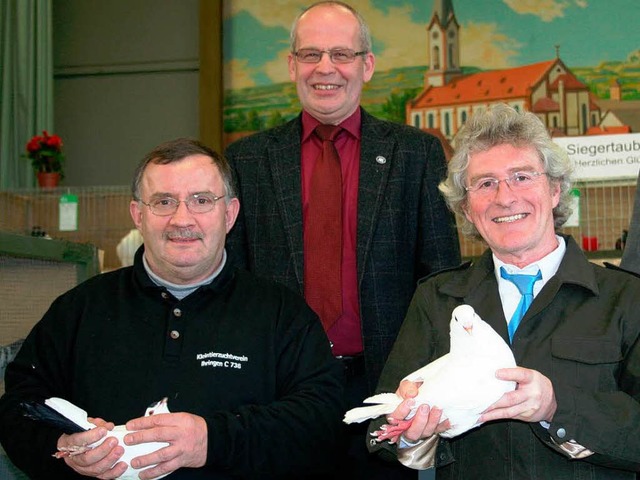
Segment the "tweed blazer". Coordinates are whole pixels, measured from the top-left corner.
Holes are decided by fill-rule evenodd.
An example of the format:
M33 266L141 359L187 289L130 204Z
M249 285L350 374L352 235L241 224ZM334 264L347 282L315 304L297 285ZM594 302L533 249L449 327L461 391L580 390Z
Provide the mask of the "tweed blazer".
M413 127L382 121L362 110L360 167L357 210L357 268L365 362L369 388L372 392L400 327L419 278L435 271L459 264L460 253L455 221L437 187L446 174L446 163L442 147L438 139ZM303 294L303 229L301 179L301 115L286 124L242 139L230 145L225 154L231 164L241 208L238 220L226 240L230 258L256 274L282 283Z

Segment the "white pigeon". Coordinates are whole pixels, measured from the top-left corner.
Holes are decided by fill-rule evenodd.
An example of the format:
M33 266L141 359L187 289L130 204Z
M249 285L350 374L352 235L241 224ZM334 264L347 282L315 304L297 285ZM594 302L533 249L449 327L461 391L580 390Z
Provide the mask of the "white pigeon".
M415 382L423 382L415 399L415 405L408 418L412 418L418 406L425 404L443 409L442 421L448 418L452 427L439 435L450 438L461 434L478 425L478 420L482 412L501 397L504 393L514 390L516 386L515 382L499 380L495 376L496 369L516 367L512 351L503 339L485 322L477 315L470 305L460 305L453 310L450 325L450 352L412 373L403 379ZM400 396L394 393L382 393L365 399L362 403L375 405L356 408L345 413L344 423L362 422L369 419L392 413L403 400ZM383 426L383 431L377 435L379 441L392 438L408 428L411 422L402 422L397 428L389 425Z
M130 463L133 458L151 453L169 445L167 442L150 442L134 445L125 445L123 438L126 434L131 433L124 425L118 425L112 430L108 432L107 436L96 442L88 446L74 446L63 450L55 455L59 458L66 455L77 455L91 448L97 447L110 437L115 437L124 448L124 454L117 462L123 461L128 465L128 469L119 478L125 480L139 480L138 473L153 466L148 466L141 469L136 469L130 466ZM95 428L95 425L89 422L87 412L67 400L57 397L53 397L45 400L45 404L52 408L67 418L85 429L90 429ZM169 413L166 397L161 400L151 405L146 409L145 416L163 413ZM164 478L168 473L155 478Z

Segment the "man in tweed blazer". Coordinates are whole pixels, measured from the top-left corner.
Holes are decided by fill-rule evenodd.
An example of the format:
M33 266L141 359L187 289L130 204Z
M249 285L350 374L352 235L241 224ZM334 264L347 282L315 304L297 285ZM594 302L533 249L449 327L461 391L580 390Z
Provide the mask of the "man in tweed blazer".
M362 110L362 141L358 198L357 259L362 331L368 386L373 389L400 327L419 278L441 269L457 265L460 258L458 240L453 220L437 188L446 170L443 150L437 139L414 128L379 120ZM240 263L254 273L282 283L303 294L303 236L300 151L301 147L301 118L297 118L283 125L245 138L231 145L226 153L234 172L242 207L237 221L227 240L227 249Z
M335 355L343 361L347 380L344 408L353 408L372 392L404 318L418 279L437 270L457 265L461 259L454 219L436 187L446 174L446 163L442 147L436 138L417 129L376 119L359 107L362 85L372 77L375 62L368 28L361 17L352 7L340 2L317 2L300 14L292 27L289 72L296 84L303 111L298 117L281 126L241 139L228 147L226 155L233 169L242 208L237 221L226 242L230 257L256 274L278 281L303 294L305 285L305 220L308 214L309 187L314 165L322 143L313 133L317 124L338 125L342 128L335 142L340 158L343 184L336 186L336 195L342 195L343 240L342 261L342 296L345 309L336 324L352 322L349 339L331 327L328 331ZM384 465L366 466L379 460L366 454L365 428L350 427L351 445L343 478L397 478L393 473L383 473ZM350 276L343 273L351 267Z

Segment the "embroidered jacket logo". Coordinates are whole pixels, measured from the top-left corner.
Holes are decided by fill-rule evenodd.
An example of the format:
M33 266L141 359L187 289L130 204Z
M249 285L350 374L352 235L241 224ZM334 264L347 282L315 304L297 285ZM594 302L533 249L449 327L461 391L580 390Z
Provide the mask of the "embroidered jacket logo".
M235 355L230 353L212 352L202 353L196 355L196 360L200 362L201 367L225 368L242 369L243 362L248 362L248 357L244 355Z

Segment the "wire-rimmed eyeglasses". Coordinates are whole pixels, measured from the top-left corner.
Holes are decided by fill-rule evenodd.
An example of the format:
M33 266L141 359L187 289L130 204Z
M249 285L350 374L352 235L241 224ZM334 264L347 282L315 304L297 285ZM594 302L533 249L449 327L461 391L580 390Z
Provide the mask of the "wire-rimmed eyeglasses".
M188 196L185 200L178 200L172 197L162 197L152 198L148 204L140 199L136 200L147 206L154 215L161 216L168 216L176 213L180 203L184 202L189 212L193 214L199 214L206 213L212 210L218 200L223 199L225 195L219 196L208 193L197 193Z
M332 63L337 64L346 64L354 62L355 58L358 56L366 55L367 51L355 51L351 49L337 48L326 50L321 50L309 48L303 48L293 52L293 54L299 62L312 64L319 63L321 60L324 53L328 54Z
M512 191L526 190L534 186L538 177L546 174L546 172L524 171L511 173L507 178L499 179L492 177L481 177L473 180L472 184L466 187L465 190L479 195L492 195L497 192L499 183L503 181L507 184Z

